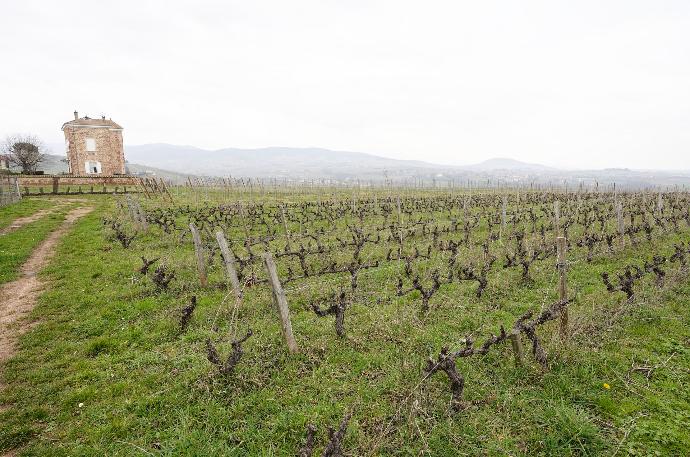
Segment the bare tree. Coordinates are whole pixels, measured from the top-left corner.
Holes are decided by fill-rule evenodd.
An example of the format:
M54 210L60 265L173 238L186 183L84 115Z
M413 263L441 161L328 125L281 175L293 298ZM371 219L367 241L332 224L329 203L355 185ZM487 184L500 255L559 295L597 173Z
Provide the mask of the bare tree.
M43 143L35 135L22 135L18 134L16 135L8 136L2 146L2 152L7 155L10 163L21 168L22 173L34 173L37 167L45 158Z

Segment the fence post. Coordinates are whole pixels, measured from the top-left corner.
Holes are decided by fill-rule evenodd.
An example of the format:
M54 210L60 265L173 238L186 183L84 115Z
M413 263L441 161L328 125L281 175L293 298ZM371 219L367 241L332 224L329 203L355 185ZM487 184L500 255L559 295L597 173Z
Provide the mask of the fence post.
M620 237L620 241L621 247L625 247L625 238L624 240L625 231L623 213L622 202L619 200L616 206L617 226Z
M515 359L515 363L516 367L522 366L523 362L523 350L520 338L520 332L515 332L510 335L510 339Z
M284 291L279 280L275 263L270 252L268 252L263 255L265 266L267 270L269 283L272 289L274 301L278 311L281 322L282 333L290 353L296 353L298 349L292 330L288 305Z
M163 178L160 178L161 187L162 187L170 200L172 202L174 201L172 196Z
M560 235L560 202L561 201L558 200L554 201L554 229L557 239Z
M207 280L206 269L204 260L203 255L203 249L200 236L198 231L194 224L190 222L189 226L192 234L196 257L197 261L197 265L200 283L202 287L207 286Z
M144 178L139 178L139 182L140 186L144 191L146 197L150 199L151 198L148 191Z
M53 194L57 194L59 190L59 177L56 176L52 178L52 192Z
M403 227L402 229L403 220L401 208L401 205L400 196L398 192L397 199L398 223L399 229L399 238L401 247L402 247L403 241Z
M559 300L563 301L567 300L567 283L566 248L566 238L561 236L557 237L557 266L559 273ZM560 335L562 340L567 340L569 331L568 327L569 323L568 309L565 305L562 309L560 319Z
M242 293L238 277L235 266L235 259L229 248L224 234L222 230L218 230L216 233L216 237L225 265L228 277L231 283L236 299L237 304L241 304Z
M501 221L501 227L499 236L502 238L506 230L507 218L507 195L503 195L502 200Z
M131 217L133 222L138 223L139 219L135 209L133 200L132 200L131 196L127 195L126 200L129 212L130 217Z
M284 226L286 239L286 246L288 251L291 251L291 239L289 230L286 219L284 205L281 205L281 211L282 221Z
M148 229L148 223L144 212L137 201L134 201L130 195L127 195L127 199L128 205L132 219L137 223L142 230L147 231Z

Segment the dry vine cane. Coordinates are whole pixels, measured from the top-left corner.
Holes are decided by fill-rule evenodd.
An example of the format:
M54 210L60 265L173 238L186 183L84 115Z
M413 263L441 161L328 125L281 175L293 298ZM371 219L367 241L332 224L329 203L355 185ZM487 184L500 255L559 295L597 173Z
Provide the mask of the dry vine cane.
M141 259L143 263L141 267L139 268L138 272L144 276L148 274L149 269L154 263L160 259L161 258L157 258L150 260L146 259L145 257L141 256Z
M450 354L448 347L443 347L440 352L437 360L428 359L425 371L430 375L440 370L446 373L451 383L452 399L453 408L457 411L463 408L462 396L465 382L463 375L457 371L455 360L460 357L469 357L475 355L486 355L492 346L506 340L510 335L506 333L505 329L501 326L499 335L493 335L478 349L474 348L474 340L468 337L465 341L465 348Z
M168 268L164 265L160 265L155 271L154 275L151 278L152 280L159 290L167 290L170 282L175 278L174 272L168 270Z
M249 329L244 337L240 339L233 340L232 345L232 352L226 361L222 362L216 348L210 339L206 339L206 345L207 357L210 362L217 367L219 371L222 375L227 376L231 374L235 367L239 362L243 354L242 345L245 341L253 335L253 331Z
M113 231L116 239L120 242L123 248L126 249L130 246L134 239L136 238L137 234L136 232L131 235L127 235L127 234L123 228L121 223L114 220L109 222L110 223L110 227Z
M657 255L654 255L651 262L647 261L644 262L644 270L647 272L651 272L655 274L656 280L656 284L658 287L662 287L663 283L666 273L661 267L666 263L666 257Z
M426 314L429 310L429 302L431 298L440 288L442 284L451 283L452 281L452 275L441 280L439 272L436 268L431 274L432 283L430 287L427 288L422 285L420 277L418 275L413 278L412 286L407 289L403 289L403 278L398 278L397 295L402 296L410 293L416 290L420 292L422 299L422 304L421 311Z
M617 284L611 283L610 275L606 272L600 273L607 290L612 293L618 291L624 292L629 300L633 298L635 293L633 288L636 281L642 278L647 273L653 272L656 277L656 282L658 286L663 285L663 281L666 274L662 267L666 262L666 257L655 255L651 261L645 261L642 268L636 265L628 265L622 273L617 273Z
M180 333L184 333L188 326L191 319L193 313L197 305L197 300L196 296L192 296L190 304L182 308L180 316L179 329Z
M352 412L349 412L342 420L337 430L329 426L328 428L329 440L324 449L321 455L323 457L344 457L344 452L342 446L349 422L352 416ZM299 450L298 457L312 457L314 451L316 431L317 431L316 427L311 424L307 424L307 432L305 445Z
M690 253L690 248L684 242L680 242L680 244L674 244L674 252L672 256L668 259L673 262L679 262L681 271L687 271L687 258Z
M540 363L543 368L547 368L547 358L546 353L539 340L536 334L536 327L559 317L564 309L570 302L570 300L562 300L554 303L544 310L537 318L530 322L526 322L532 317L533 312L529 311L519 318L514 325L514 331L525 334L532 344L532 353L536 361Z
M491 270L492 266L496 259L495 256L489 255L483 266L479 270L472 262L467 266L461 266L457 273L458 280L473 280L477 281L478 285L476 292L476 297L480 299L488 285L488 275Z
M505 254L504 268L508 268L518 266L522 266L522 278L524 282L531 281L529 270L533 262L540 259L540 251L534 248L530 254L525 247L524 239L525 235L524 232L516 232L513 236L516 243L515 251L512 255L508 253Z
M335 327L337 335L341 338L345 336L344 320L345 316L345 311L347 307L346 295L343 290L336 299L335 295L331 297L331 300L335 302L329 308L323 309L316 303L314 303L310 306L317 316L322 317L333 315L335 316Z
M446 346L442 348L436 360L429 358L425 369L429 376L439 371L445 372L451 382L452 402L453 410L460 411L465 405L462 400L462 394L464 390L465 380L462 374L457 370L456 359L478 355L484 356L489 352L492 346L502 343L511 337L523 333L532 343L532 353L537 361L545 368L547 364L546 354L536 334L536 327L557 318L570 301L565 300L553 303L536 318L532 322L527 322L533 315L531 310L516 320L511 332L507 333L502 325L498 335L491 335L480 348L475 348L473 339L469 338L465 339L465 347L457 352L450 352Z

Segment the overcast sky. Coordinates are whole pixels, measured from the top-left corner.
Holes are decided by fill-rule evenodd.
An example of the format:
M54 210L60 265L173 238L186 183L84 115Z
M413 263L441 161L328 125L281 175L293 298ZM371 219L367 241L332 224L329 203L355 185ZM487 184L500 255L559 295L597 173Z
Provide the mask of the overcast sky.
M0 135L21 132L36 133L47 143L63 142L60 124L71 119L73 110L94 117L104 114L124 126L125 144L162 142L210 148L284 146L312 146L373 153L390 157L464 165L497 156L559 166L597 168L610 166L690 169L690 1L405 1L349 0L137 1L4 0L0 1Z

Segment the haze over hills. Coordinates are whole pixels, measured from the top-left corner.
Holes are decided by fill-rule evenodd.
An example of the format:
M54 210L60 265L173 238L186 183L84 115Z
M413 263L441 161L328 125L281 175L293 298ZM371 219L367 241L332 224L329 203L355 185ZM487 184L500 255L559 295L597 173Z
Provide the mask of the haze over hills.
M672 172L667 171L633 170L622 168L599 170L562 170L540 164L522 162L511 158L493 158L477 164L461 166L443 165L414 160L398 160L365 153L313 148L271 147L256 149L227 148L216 150L208 150L196 147L158 143L152 144L125 146L125 154L130 172L155 174L176 181L183 181L188 175L233 177L274 178L294 181L307 180L327 180L343 182L388 180L445 184L451 181L460 186L468 181L476 183L492 183L547 184L575 186L581 183L590 185L615 183L624 187L647 187L677 185L690 185L690 171ZM53 165L46 172L66 171L66 165L58 164L60 156L54 156ZM49 145L53 151L60 151L64 148L59 145Z
M582 183L590 185L615 183L623 187L646 187L690 184L690 173L620 169L594 170L562 170L544 165L524 162L509 158L494 158L474 165L454 166L435 164L421 161L397 160L359 152L337 151L320 148L301 148L273 147L257 149L228 148L216 150L207 150L190 146L181 146L166 144L149 144L136 146L126 146L126 156L129 162L172 171L197 175L272 178L283 178L291 180L380 181L388 179L399 181L434 183L444 184L451 181L458 185L471 181L477 183L490 183L548 184L576 186Z
M312 176L325 177L332 176L349 177L367 175L379 175L385 172L396 174L417 170L425 172L432 170L437 171L461 170L482 171L503 170L542 171L555 169L542 165L523 162L508 158L496 158L487 160L477 164L465 166L455 166L435 164L422 161L392 159L365 153L345 151L337 151L321 148L301 148L273 147L254 149L227 148L218 150L207 150L190 146L180 146L165 144L149 144L137 146L126 146L126 155L130 162L149 165L180 172L184 171L197 174L218 174L220 170L226 170L236 176L276 177L277 176L294 177L298 175L302 177Z
M391 175L409 175L412 170L439 170L448 167L417 161L396 160L358 152L336 151L319 148L302 148L272 147L257 149L228 148L217 150L207 150L189 146L180 146L165 144L148 144L137 146L127 146L125 153L129 162L153 166L179 172L191 173L201 175L230 175L238 177L274 177L295 179L304 178L346 179L351 178L372 179L380 177L387 173Z
M466 170L481 171L504 170L540 171L553 171L557 169L555 168L539 164L522 162L511 158L492 158L476 164L459 167Z

